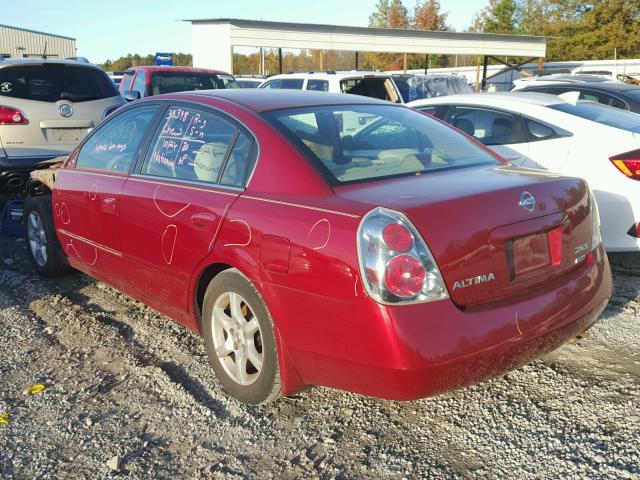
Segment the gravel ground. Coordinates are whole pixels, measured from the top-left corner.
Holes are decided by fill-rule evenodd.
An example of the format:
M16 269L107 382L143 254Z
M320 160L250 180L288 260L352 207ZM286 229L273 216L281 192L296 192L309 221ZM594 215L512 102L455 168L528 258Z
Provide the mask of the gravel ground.
M207 362L202 341L186 329L112 289L79 273L45 281L33 272L24 253L24 241L0 237L0 411L9 412L9 424L0 424L0 478L174 478L324 478L489 478L640 479L640 277L630 276L623 268L615 277L615 296L599 322L585 336L534 363L489 382L433 398L404 403L379 400L319 387L264 407L247 407L223 395ZM30 395L24 389L39 382L45 385L43 393Z

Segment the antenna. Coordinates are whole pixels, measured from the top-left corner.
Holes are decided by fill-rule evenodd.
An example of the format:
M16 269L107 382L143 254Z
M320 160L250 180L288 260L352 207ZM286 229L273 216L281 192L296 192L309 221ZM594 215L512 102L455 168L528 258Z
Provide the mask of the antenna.
M45 40L43 55L42 54L43 59L47 59L46 53L47 47L47 43L49 43Z

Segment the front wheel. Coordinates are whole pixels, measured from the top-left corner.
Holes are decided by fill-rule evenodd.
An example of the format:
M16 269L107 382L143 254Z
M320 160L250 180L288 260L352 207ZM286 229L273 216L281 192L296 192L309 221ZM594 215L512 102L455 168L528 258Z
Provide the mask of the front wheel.
M38 196L36 197L29 197L25 200L23 219L24 217L27 253L35 268L41 275L50 277L59 276L71 270L55 232L50 196Z
M275 400L281 396L280 379L277 354L272 321L265 304L257 291L250 281L235 268L220 273L210 283L205 294L202 316L202 330L209 360L219 381L226 392L242 402L255 405L267 403Z

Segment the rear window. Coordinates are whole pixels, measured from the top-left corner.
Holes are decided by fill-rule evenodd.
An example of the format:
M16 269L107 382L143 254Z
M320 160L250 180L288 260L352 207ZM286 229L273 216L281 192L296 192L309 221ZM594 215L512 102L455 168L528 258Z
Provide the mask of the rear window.
M152 73L150 81L150 94L153 95L186 91L218 89L240 88L233 76L227 75L219 75L206 73L188 72L159 72Z
M377 77L356 78L341 80L340 84L342 93L352 94L370 97L393 102L402 102L396 90L394 84L391 78Z
M265 118L288 137L323 174L331 184L338 184L396 176L415 175L454 168L500 163L495 157L458 132L425 115L407 108L368 105L370 106L332 106L275 111L264 114Z
M68 100L74 102L97 100L117 96L118 92L115 85L105 73L95 68L81 66L57 64L52 64L13 66L0 68L0 97L7 97L47 102L56 102L60 100Z
M640 115L619 109L592 102L579 102L577 103L564 103L549 105L549 108L557 110L602 124L636 133L640 133Z

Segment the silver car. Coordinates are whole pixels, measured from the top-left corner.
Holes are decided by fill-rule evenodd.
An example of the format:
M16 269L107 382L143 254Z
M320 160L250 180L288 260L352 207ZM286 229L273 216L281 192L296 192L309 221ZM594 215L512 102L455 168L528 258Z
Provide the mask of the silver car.
M0 194L23 189L30 170L36 163L69 153L103 118L125 102L106 73L94 65L81 61L38 58L0 59Z

